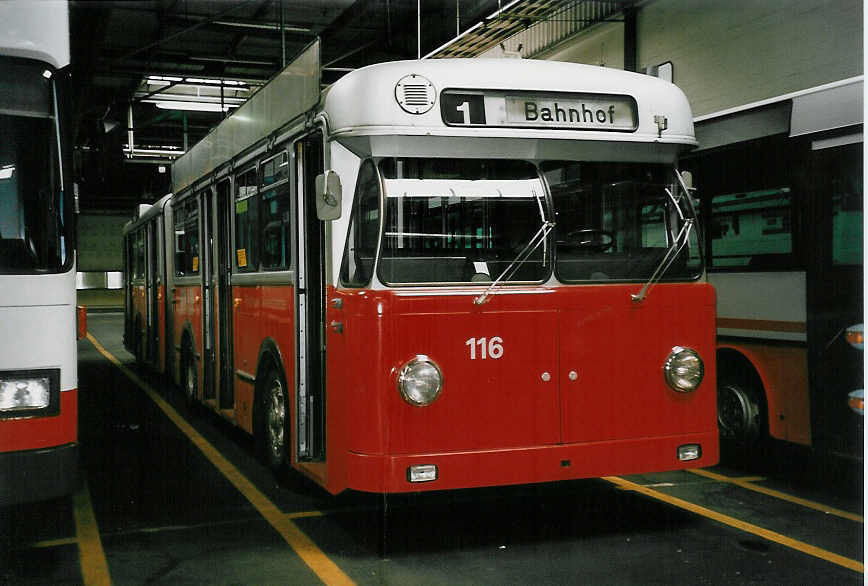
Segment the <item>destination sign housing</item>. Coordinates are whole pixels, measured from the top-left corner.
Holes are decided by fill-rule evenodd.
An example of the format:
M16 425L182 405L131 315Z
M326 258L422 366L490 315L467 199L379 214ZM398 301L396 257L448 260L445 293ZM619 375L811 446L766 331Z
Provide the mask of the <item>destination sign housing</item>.
M452 126L476 126L629 132L635 131L638 126L636 101L631 97L622 95L586 94L541 94L530 92L474 91L446 90L441 93L441 114L445 124Z

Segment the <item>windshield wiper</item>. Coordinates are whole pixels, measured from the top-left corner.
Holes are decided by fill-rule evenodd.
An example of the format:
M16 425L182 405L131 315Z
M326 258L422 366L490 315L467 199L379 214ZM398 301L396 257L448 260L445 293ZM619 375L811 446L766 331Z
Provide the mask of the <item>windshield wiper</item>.
M528 257L545 241L548 234L554 228L555 223L551 221L544 221L538 230L530 240L509 265L491 284L483 293L473 299L473 304L478 305L485 303L496 287L500 285L502 281L511 277L520 264Z
M668 187L664 190L673 204L680 220L684 222L678 234L675 238L661 261L649 279L638 293L630 295L633 302L640 303L646 298L651 286L662 277L682 251L689 240L690 232L695 223L695 217L685 218L684 214L679 203L680 198L675 197ZM675 175L682 190L690 206L690 192L676 168Z

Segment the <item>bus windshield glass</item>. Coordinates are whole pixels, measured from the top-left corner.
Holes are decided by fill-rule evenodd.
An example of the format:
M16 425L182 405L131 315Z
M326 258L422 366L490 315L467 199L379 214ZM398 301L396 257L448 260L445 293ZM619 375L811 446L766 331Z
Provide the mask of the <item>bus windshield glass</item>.
M379 279L388 284L433 283L491 283L510 267L547 220L544 188L536 167L529 162L504 160L391 158L380 163L385 199L385 223L379 262ZM551 272L546 244L539 246L512 268L506 280L513 282L540 282Z
M690 280L698 278L703 270L698 231L684 224L694 219L693 208L675 176L674 168L665 164L585 162L543 162L541 169L551 193L555 225L555 274L561 282L579 282L644 281L654 277L663 280ZM662 273L654 276L659 267Z
M0 59L0 70L4 71L0 79L0 273L58 272L66 265L67 230L63 209L63 197L61 191L57 132L51 75L44 66L34 62L12 59Z

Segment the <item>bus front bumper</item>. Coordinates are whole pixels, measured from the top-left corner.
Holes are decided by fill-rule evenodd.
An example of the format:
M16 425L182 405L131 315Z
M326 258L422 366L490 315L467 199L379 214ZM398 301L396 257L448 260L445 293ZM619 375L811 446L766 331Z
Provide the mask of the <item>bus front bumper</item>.
M447 453L395 455L372 455L348 453L347 488L366 492L391 493L444 490L503 485L525 484L607 476L635 474L712 466L718 462L719 454L718 430L708 432L650 438L550 445L533 447ZM678 459L686 446L698 448L697 457L687 460Z
M43 501L72 493L78 485L79 463L79 444L74 443L60 446L40 449L0 453L0 508L27 502Z

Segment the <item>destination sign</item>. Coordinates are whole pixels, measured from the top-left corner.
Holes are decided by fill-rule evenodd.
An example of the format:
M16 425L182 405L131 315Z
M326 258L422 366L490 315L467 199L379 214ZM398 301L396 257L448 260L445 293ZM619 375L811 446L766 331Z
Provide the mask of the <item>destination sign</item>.
M529 92L475 92L455 90L445 90L441 95L441 113L444 123L450 126L485 127L535 128L577 130L631 132L636 130L638 125L636 102L631 96L594 94L540 94Z

